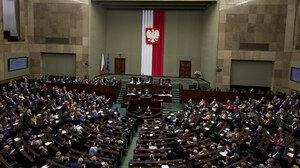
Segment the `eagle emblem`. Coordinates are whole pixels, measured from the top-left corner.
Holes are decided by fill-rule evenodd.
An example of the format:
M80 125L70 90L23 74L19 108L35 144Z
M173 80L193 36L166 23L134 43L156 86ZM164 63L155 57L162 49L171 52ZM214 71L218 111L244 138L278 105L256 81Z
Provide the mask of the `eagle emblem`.
M160 32L158 28L146 28L146 43L149 44L159 44L160 36Z

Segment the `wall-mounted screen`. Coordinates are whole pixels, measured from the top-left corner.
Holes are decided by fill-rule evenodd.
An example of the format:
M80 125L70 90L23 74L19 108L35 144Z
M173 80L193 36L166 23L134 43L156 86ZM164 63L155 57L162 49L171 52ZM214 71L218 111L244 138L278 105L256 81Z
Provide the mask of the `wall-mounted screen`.
M290 80L292 80L292 81L300 83L300 68L298 68L292 67L291 70Z
M28 57L19 57L17 58L12 58L8 59L8 71L13 71L17 70L24 69L28 68Z

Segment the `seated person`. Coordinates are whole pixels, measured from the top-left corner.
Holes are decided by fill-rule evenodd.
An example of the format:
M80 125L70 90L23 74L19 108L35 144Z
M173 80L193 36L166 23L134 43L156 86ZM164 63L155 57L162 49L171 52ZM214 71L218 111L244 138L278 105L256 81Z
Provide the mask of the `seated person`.
M146 90L144 92L145 95L149 95L150 93L147 87Z
M135 114L139 116L140 114L141 116L142 110L140 106L139 105L138 108L135 113Z
M275 149L276 150L268 154L268 158L270 158L274 160L279 160L281 157L282 156L281 147L277 146L276 145Z
M166 79L165 81L165 85L172 86L171 81L170 79Z
M136 82L134 78L132 77L129 82L131 84L135 84Z
M111 85L115 85L117 82L117 81L116 77L113 77L110 82Z
M164 79L160 78L158 82L159 85L163 85L164 83Z
M1 154L5 160L10 160L8 161L10 164L10 161L14 160L16 159L14 159L16 154L14 149L12 150L11 151L9 145L5 145L1 151Z
M133 88L131 92L133 94L138 94L138 90L137 92L136 88Z
M145 111L145 115L149 116L150 115L152 114L150 107L149 105Z
M215 126L215 130L218 131L223 128L224 123L221 121Z
M84 168L83 162L83 158L79 158L77 162L78 163L73 163L69 166L72 168Z
M155 157L154 159L154 154L150 154L149 157L149 161L156 161Z
M143 81L139 76L136 81L136 85L141 85L139 84L143 83Z
M133 91L129 88L127 88L127 94L131 94L132 92Z
M146 84L149 84L153 82L153 79L150 75L147 80Z

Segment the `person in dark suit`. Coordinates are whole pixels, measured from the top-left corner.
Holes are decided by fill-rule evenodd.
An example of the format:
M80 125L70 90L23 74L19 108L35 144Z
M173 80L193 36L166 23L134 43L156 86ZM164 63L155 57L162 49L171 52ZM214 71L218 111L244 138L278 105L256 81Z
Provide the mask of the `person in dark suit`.
M86 168L101 168L102 166L100 162L98 162L96 156L92 156L94 157L91 157L91 161L88 162Z
M297 92L298 91L293 91L292 95L291 93L291 98L296 99L300 98L299 97L299 96Z
M235 153L241 154L239 153L241 153L236 143L232 143L232 150L230 150L230 153L229 151L227 155L231 156Z
M149 95L150 93L147 87L146 90L144 92L145 95Z
M6 93L6 89L4 85L0 90L0 92L2 95L5 91Z
M143 83L143 81L139 76L136 81L136 84L139 85L142 83Z
M160 78L158 82L159 85L163 85L164 83L164 79Z
M272 159L277 161L281 158L282 154L281 149L279 146L276 146L275 149L276 150L268 154L268 158L272 158Z
M15 102L14 102L12 98L9 98L9 100L7 100L7 106L9 106L10 107L15 105L17 103Z
M132 77L129 82L131 84L135 84L136 82L134 78Z
M83 163L83 158L79 158L77 162L78 163L71 163L70 167L73 168L84 168Z
M31 104L29 97L30 96L26 96L24 101L23 102L24 106L29 107Z
M140 116L142 114L142 110L140 106L138 106L138 109L137 109L135 114L138 116Z
M164 84L170 86L172 86L171 81L170 79L166 79Z
M116 77L113 77L110 82L111 85L115 85L117 82Z
M222 129L222 128L224 124L221 120L215 127L215 130L218 131L218 130Z
M149 76L146 82L146 84L151 84L153 82L153 78L150 76Z
M133 88L131 92L133 94L138 94L138 90L137 92L136 88Z
M145 115L149 116L149 114L150 116L152 112L151 111L151 110L149 105L145 111Z

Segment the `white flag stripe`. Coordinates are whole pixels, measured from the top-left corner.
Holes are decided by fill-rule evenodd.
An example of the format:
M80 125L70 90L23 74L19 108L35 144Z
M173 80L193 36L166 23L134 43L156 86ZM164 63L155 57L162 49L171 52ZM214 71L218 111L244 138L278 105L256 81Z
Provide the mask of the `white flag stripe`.
M101 68L100 70L103 71L105 71L105 66L104 68L105 64L104 59L104 54L102 54Z
M143 10L142 17L142 44L141 63L141 75L152 75L152 45L150 44L146 44L146 34L145 29L148 28L152 28L153 26L153 10Z

